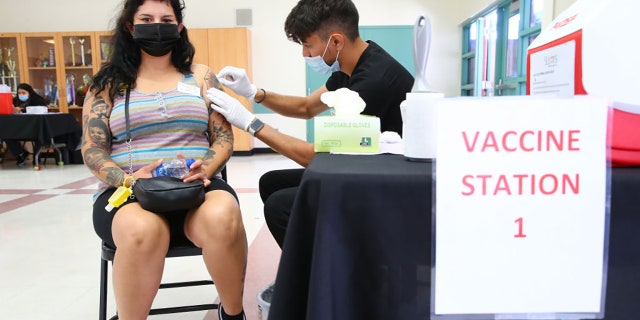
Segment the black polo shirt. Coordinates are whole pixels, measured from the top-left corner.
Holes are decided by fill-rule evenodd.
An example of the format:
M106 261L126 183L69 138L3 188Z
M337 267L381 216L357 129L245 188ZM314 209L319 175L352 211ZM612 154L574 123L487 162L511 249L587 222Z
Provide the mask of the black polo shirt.
M413 76L396 60L383 49L373 41L367 41L369 45L362 54L355 67L351 77L340 71L334 72L327 81L325 85L330 92L344 87L357 92L367 105L361 114L380 117L381 125L381 131L393 131L402 134L402 122L399 104L406 99L406 93L411 91L414 80Z

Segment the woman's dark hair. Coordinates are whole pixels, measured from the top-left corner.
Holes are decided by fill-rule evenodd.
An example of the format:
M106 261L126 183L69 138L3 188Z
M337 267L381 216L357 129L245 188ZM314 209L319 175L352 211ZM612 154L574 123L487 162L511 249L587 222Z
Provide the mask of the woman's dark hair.
M313 33L317 32L322 39L328 38L330 33L337 29L343 32L349 40L354 41L359 35L358 27L359 19L359 15L355 6L351 0L300 0L296 6L291 11L286 19L284 29L289 40L302 44Z
M141 57L140 48L133 38L129 28L133 25L133 18L137 10L144 2L150 0L125 0L120 16L117 18L116 25L113 31L112 46L112 52L107 62L103 65L98 73L92 78L91 90L94 90L94 94L97 94L109 87L109 97L112 99L125 86L133 86L137 77L137 72L141 62ZM187 28L183 27L180 33L180 39L177 43L171 54L171 62L182 74L190 74L194 55L195 49L188 39ZM183 22L183 13L185 6L182 0L160 0L163 2L168 2L172 7L178 23L179 24Z
M32 86L26 83L20 83L17 87L16 91L21 89L26 91L29 93L29 97L32 98L36 96L39 96L34 90Z

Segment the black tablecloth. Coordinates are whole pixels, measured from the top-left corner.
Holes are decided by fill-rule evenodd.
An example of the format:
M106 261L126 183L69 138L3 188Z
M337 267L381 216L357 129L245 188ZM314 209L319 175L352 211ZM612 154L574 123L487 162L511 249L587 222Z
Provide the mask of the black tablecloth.
M28 114L0 115L0 139L28 140L36 142L37 151L39 147L48 143L54 138L57 142L62 142L66 144L69 151L72 152L79 143L82 134L82 130L81 126L72 114L64 113L51 113L47 114Z
M640 319L640 168L613 168L611 176L611 207L608 277L605 313L605 320L623 320Z
M430 310L431 219L431 163L408 162L400 155L360 156L317 154L305 172L294 207L277 275L274 294L269 312L269 320L396 319L428 319ZM640 318L640 168L617 168L612 170L611 228L606 309L606 320L626 320Z
M55 113L51 114L27 114L5 115L0 115L0 138L4 139L27 140L36 141L40 143L48 142L52 138L67 134L81 134L81 127L73 115L66 113Z

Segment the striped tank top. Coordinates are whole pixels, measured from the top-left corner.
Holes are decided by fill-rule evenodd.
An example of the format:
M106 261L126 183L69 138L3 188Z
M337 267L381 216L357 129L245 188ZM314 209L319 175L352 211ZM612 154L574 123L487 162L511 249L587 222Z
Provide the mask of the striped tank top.
M179 151L187 158L202 159L209 149L209 144L206 132L208 123L208 109L203 98L199 95L179 91L177 87L171 90L163 92L145 93L133 89L130 93L129 110L130 129L132 138L131 145L131 153L134 172L147 165L161 159L166 161L176 158ZM114 99L114 105L109 120L109 124L113 139L112 144L111 158L120 168L129 174L129 150L126 142L127 138L125 120L125 96L117 95ZM181 81L185 85L195 87L200 94L200 89L193 75L185 75ZM94 199L109 186L101 182Z

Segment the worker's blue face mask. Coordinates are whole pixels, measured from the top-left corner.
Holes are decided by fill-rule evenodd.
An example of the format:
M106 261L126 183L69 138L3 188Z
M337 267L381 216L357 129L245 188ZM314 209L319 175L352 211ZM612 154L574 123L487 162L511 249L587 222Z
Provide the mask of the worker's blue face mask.
M319 73L323 74L327 74L335 72L340 70L340 66L338 61L339 51L333 64L329 66L324 60L324 56L326 53L332 36L330 36L322 56L308 57L304 57L307 64L310 68Z
M29 95L18 95L19 100L23 102L27 101L29 99Z

